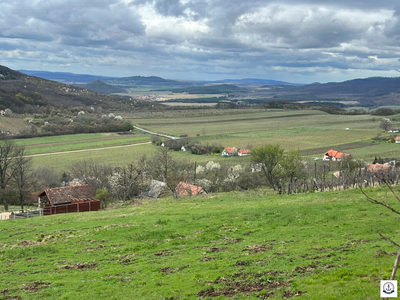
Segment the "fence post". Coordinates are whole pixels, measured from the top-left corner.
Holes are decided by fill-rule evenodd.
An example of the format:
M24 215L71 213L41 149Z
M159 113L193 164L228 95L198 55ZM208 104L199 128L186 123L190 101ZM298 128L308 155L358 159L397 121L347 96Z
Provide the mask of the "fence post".
M89 201L89 211L91 211L91 201Z
M77 212L79 212L79 202L77 202Z

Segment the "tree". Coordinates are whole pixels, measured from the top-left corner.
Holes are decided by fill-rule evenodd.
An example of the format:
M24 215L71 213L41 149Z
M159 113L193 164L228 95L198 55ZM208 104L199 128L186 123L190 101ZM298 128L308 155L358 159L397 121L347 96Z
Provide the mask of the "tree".
M284 150L279 147L281 146L269 144L265 146L252 148L251 159L254 163L260 164L262 172L266 177L272 188L276 191L277 185L277 179L275 175L276 171L277 171L277 167L282 160Z
M299 178L303 177L305 173L304 168L302 157L298 152L294 150L290 150L287 154L283 155L282 159L280 163L280 164L282 168L282 176L290 181L292 181L294 177Z
M380 123L380 128L386 131L388 131L392 126L391 120L387 118L383 118Z
M0 190L2 194L2 200L4 207L4 211L8 211L9 207L6 195L6 190L7 186L12 178L11 176L14 166L17 147L14 141L9 139L5 136L2 136L0 142Z
M179 182L188 180L189 177L193 171L190 165L182 161L178 162L172 157L171 152L168 148L160 147L156 155L148 159L145 157L142 158L142 162L146 171L148 171L152 178L155 180L163 181L173 194L176 199L178 195L176 188Z
M26 156L26 151L24 147L16 148L12 173L13 180L15 184L16 191L17 197L21 206L22 213L24 210L24 204L26 196L32 189L32 185L33 177L31 171L32 162L32 158Z

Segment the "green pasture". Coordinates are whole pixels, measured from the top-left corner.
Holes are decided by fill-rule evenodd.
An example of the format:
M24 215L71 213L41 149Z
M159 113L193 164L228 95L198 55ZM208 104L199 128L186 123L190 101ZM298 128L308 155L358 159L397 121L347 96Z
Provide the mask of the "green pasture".
M282 299L286 298L307 299L379 299L379 280L389 278L394 259L395 246L381 239L378 232L398 241L398 222L386 208L369 204L358 190L354 190L284 196L270 195L268 191L255 191L208 195L178 199L166 198L114 210L56 215L0 222L0 299L238 299ZM368 189L370 196L386 200L387 190L383 188ZM389 197L388 202L395 205L396 200Z

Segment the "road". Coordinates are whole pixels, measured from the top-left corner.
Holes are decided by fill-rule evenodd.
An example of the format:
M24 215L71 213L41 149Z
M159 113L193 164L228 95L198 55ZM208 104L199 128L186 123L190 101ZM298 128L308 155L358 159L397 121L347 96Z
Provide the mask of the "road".
M147 144L151 144L151 142L147 142L145 143L140 143L128 145L116 146L107 147L97 148L88 149L76 150L67 151L59 152L47 153L28 155L24 157L33 157L44 156L53 155L70 153L87 152L92 151L103 150L119 148L135 146L143 145Z
M136 126L132 126L136 129L150 134L153 134L154 135L166 137L172 139L180 139L179 137L175 137L163 134L161 134L153 132L140 128Z

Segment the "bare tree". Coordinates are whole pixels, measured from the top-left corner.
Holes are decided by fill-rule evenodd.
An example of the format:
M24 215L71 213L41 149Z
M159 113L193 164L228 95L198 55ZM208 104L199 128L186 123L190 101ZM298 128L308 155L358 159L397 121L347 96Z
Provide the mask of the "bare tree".
M12 174L15 158L17 147L14 141L2 135L0 142L0 186L1 196L5 211L9 211L9 207L7 199L6 190L9 183L12 178L11 174Z
M394 213L398 215L400 215L400 210L387 202L387 199L383 201L375 199L367 195L364 190L363 190L361 185L359 185L359 187L361 191L368 201L374 204L380 205L385 207ZM400 244L394 241L390 238L379 233L379 234L383 239L388 241L394 245L398 247L398 249L395 260L391 275L389 280L394 280L398 266L400 258ZM390 191L391 193L398 202L400 202L400 198L399 197L394 191L387 180L383 179L383 181L386 185Z
M97 191L99 189L110 188L109 183L109 176L112 175L112 168L109 166L104 166L97 163L91 160L84 160L74 164L70 167L71 173L73 177L81 180L90 186L93 192Z
M143 157L142 162L146 169L154 180L157 180L165 182L167 187L174 195L177 198L179 194L176 190L177 185L182 181L186 181L189 177L189 176L193 176L193 171L191 166L184 162L179 162L174 159L169 149L161 147L155 156L150 158Z
M16 149L14 160L12 175L16 190L17 197L21 206L22 213L24 211L24 204L27 194L31 191L32 187L33 178L31 170L32 162L32 158L26 156L26 150L23 146Z

